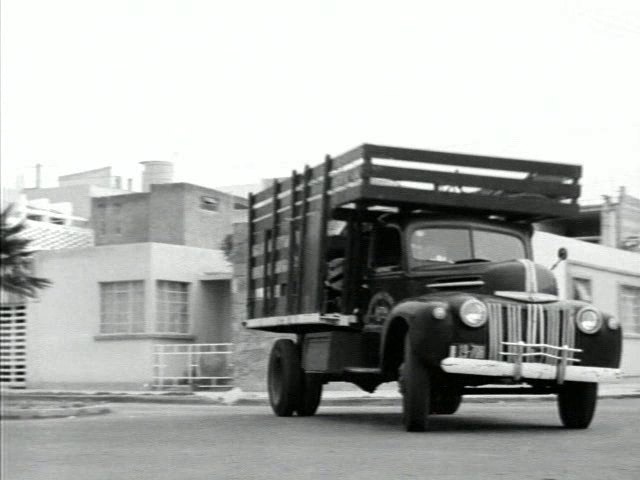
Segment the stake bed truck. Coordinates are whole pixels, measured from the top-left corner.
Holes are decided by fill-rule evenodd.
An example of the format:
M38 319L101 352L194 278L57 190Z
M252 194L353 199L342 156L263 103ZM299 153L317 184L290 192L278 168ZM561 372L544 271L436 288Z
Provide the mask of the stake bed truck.
M559 299L556 281L550 269L532 262L532 223L545 219L577 214L581 166L399 148L365 144L312 168L308 166L249 198L248 312L246 328L297 335L296 340L280 339L274 343L269 359L268 389L271 406L276 416L313 415L319 406L324 383L338 381L350 382L371 393L382 383L398 380L403 399L403 423L407 431L421 431L428 427L429 414L454 414L464 394L556 394L561 422L568 428L588 428L596 408L598 382L619 377L622 333L618 319L583 301Z

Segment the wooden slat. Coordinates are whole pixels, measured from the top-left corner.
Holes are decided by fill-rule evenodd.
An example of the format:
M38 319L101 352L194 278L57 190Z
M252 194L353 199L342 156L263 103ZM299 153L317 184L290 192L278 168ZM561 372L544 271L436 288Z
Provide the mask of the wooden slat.
M250 298L249 303L251 307L250 310L257 313L255 315L249 316L247 317L250 318L255 318L259 316L258 312L262 312L264 309L264 300L262 299L258 299Z
M332 164L332 169L338 169L344 166L357 160L362 159L365 154L365 149L368 145L361 145L345 153L334 158Z
M294 220L290 225L289 240L289 247L287 248L288 260L288 266L287 271L288 275L287 282L287 302L286 313L296 313L293 306L294 298L294 294L293 287L295 283L295 274L294 270L295 266L295 240L296 224ZM292 218L295 214L295 210L297 197L296 190L299 179L296 171L294 169L291 176L290 208Z
M270 258L276 262L287 259L289 254L290 249L287 247L281 248L271 253ZM252 267L258 267L264 265L265 257L264 255L256 255L251 258Z
M362 193L363 184L352 186L340 191L333 194L330 199L331 208L335 208L345 204L353 202L357 200L363 200Z
M270 201L254 209L254 218L259 219L267 215L271 215L272 214L274 209L274 205L273 201ZM273 195L273 190L272 192L272 197Z
M288 293L287 296L282 296L274 299L274 316L286 315L288 312Z
M266 229L253 234L253 255L261 254L264 253L262 247L259 245L264 241ZM280 225L280 232L281 234L278 238L278 248L285 247L289 245L288 238L288 232L289 228L284 229L285 224Z
M311 198L322 194L324 188L322 183L317 183L309 186L309 197Z
M362 179L362 165L344 171L337 174L331 179L330 188L335 189L350 183L358 181Z
M361 197L369 201L374 201L384 204L402 203L420 206L432 204L442 208L447 208L459 211L461 204L465 209L490 214L521 214L526 211L528 216L571 216L577 214L579 207L574 204L565 204L545 199L513 197L508 198L477 194L463 194L384 186L370 185L363 188Z
M321 198L321 218L319 228L318 259L319 257L319 278L323 280L326 276L327 263L326 265L326 232L330 206L329 189L330 173L332 169L332 159L328 154L325 158L323 180L323 190ZM325 289L323 281L319 281L316 294L317 304L320 308L320 313L324 313L324 305Z
M252 292L254 287L253 283L252 264L251 260L252 256L253 234L253 216L254 195L249 192L248 199L248 218L247 251L247 281L247 292ZM248 295L247 300L247 317L252 319L254 312L253 307L254 305Z
M321 183L324 173L324 163L321 163L316 166L311 168L310 170L310 174L309 183L311 183L315 181L320 181Z
M275 286L283 283L287 283L288 273L286 272L280 272L272 276L269 276L267 279L263 278L255 278L254 288L262 288L266 287L265 290ZM269 298L274 298L273 296Z
M255 204L260 203L264 201L272 198L273 194L273 185L255 194L254 203Z
M518 160L506 158L422 150L365 144L363 148L365 153L373 158L411 161L479 168L533 173L563 177L573 179L580 177L582 168L578 165L545 162L528 160Z
M290 190L292 185L291 177L286 179L284 179L280 182L279 193L281 194Z
M368 206L379 205L447 212L505 216L508 220L525 220L574 215L578 210L580 166L573 165L381 146L365 144L332 159L327 156L324 162L299 174L295 173L249 198L249 239L252 249L247 261L249 298L260 288L265 300L252 299L248 300L249 316L270 315L276 310L291 314L307 309L322 310L324 290L322 279L326 272L324 231L328 219L338 215L335 211L348 204L357 214L342 209L347 218L359 214L363 219L374 212L367 211ZM441 172L439 168L413 169L410 162L432 163L466 169L476 168L485 170L489 174ZM353 230L350 236L349 251L358 256L360 232ZM427 183L434 189L410 188L406 185L393 185L393 181ZM352 286L360 284L358 269L346 273L346 282ZM474 188L498 194L464 193L464 189L452 188L437 190L441 186ZM372 164L372 159L405 161L389 166ZM526 179L506 178L499 172L494 176L492 170L517 173ZM345 308L354 307L350 290L345 296ZM281 298L282 284L286 284L286 299ZM297 246L294 240L299 233L300 239ZM559 200L573 200L573 205ZM308 231L312 221L314 231ZM385 184L377 179L389 180Z
M281 182L275 181L272 200L272 224L271 229L272 233L271 238L271 255L269 256L270 264L270 284L266 290L269 294L264 296L268 299L267 304L269 307L265 313L265 315L271 314L271 310L270 306L275 295L276 287L274 280L276 265L276 253L278 249L279 223L278 211L280 206L279 196L281 187Z
M253 275L254 281L261 278L265 278L263 272L264 262L263 264L253 267ZM276 262L275 269L276 274L282 273L287 271L286 259L281 259ZM267 279L272 277L272 273L269 273Z
M300 222L301 222L300 233L300 241L297 254L298 254L297 291L296 305L295 308L296 312L300 312L302 309L302 295L304 272L304 263L303 255L305 251L306 244L307 224L308 220L307 215L309 208L309 183L311 175L311 169L306 165L303 173L301 197L302 200Z
M273 224L273 216L268 216L253 222L256 233L260 232L271 227ZM279 230L281 235L288 234L289 232L289 225L290 223L288 218L287 220L278 224Z
M556 197L567 198L577 198L580 194L580 186L572 184L532 179L520 180L516 179L457 173L424 170L374 165L370 168L372 177L398 181L424 182L439 185L449 185L469 187L477 187L492 190L499 190L511 192L539 194Z

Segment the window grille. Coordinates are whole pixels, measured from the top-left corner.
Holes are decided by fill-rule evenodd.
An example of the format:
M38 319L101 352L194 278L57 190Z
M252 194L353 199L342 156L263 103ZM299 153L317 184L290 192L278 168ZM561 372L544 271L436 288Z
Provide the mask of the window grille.
M185 334L189 333L189 321L188 298L189 283L170 281L157 281L157 308L156 333L172 333Z
M0 386L10 388L24 388L26 384L26 344L27 322L27 304L13 304L8 302L0 304Z
M126 281L124 282L104 282L100 284L101 300L101 315L100 332L106 334L129 333L145 333L144 306L144 281Z

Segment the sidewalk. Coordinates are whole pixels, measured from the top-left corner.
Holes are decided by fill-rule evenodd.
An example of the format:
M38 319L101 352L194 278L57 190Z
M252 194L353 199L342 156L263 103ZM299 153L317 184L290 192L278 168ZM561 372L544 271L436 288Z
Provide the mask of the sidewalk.
M9 390L2 390L1 395L4 399L20 400L24 399L90 401L105 403L123 403L127 402L142 403L201 404L224 405L254 405L259 406L268 405L268 396L266 392L245 392L237 387L225 392L183 392L130 391L97 392L93 391ZM329 406L368 405L401 405L401 396L393 385L385 385L372 394L361 391L344 391L332 390L329 383L322 395L322 405ZM614 398L640 398L640 377L628 377L614 383L600 383L599 398L603 399ZM464 395L464 403L487 403L521 401L555 401L555 395Z

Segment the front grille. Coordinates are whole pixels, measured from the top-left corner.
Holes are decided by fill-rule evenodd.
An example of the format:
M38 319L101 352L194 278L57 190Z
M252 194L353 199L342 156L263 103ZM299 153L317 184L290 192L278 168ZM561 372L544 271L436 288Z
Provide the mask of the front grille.
M542 363L557 365L565 357L567 361L580 361L574 358L575 351L575 326L573 310L555 305L531 304L510 304L488 303L489 359L514 363L520 362L529 363ZM562 356L561 351L566 352Z

